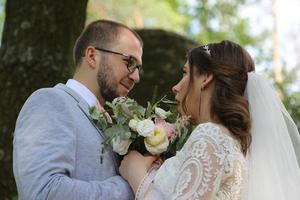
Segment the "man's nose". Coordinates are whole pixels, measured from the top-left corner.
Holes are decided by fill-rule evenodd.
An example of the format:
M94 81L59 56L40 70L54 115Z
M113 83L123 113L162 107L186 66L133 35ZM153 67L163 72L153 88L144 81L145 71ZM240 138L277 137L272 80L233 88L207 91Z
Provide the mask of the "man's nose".
M133 83L139 83L140 80L139 71L137 68L134 72L129 74L129 78L135 82Z

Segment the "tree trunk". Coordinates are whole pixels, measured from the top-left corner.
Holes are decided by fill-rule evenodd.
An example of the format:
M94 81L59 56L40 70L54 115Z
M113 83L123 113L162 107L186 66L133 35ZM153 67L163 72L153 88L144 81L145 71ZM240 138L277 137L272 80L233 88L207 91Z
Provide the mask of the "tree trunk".
M278 35L278 26L277 22L278 18L277 17L278 12L277 11L277 2L276 0L272 0L272 9L273 25L272 34L273 52L273 57L274 73L275 81L279 84L281 84L283 80L282 79L282 68L281 64L279 48ZM282 96L281 97L282 99Z
M16 194L16 189L12 171L12 137L17 116L23 104L30 94L35 90L42 87L49 87L59 82L65 82L71 74L73 70L72 49L76 39L85 25L86 11L87 0L62 0L58 1L48 0L21 0L19 1L7 0L5 9L6 15L0 52L0 110L0 164L1 168L0 173L0 195L1 199L12 199Z

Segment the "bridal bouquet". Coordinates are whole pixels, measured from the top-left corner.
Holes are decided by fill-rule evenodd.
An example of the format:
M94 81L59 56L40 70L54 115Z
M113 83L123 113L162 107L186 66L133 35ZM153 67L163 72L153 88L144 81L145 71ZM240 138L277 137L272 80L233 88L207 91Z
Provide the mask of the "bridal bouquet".
M145 108L140 105L134 100L127 97L119 97L110 102L105 102L109 109L106 109L112 119L108 119L107 113L100 113L94 106L89 110L92 118L98 127L102 129L106 137L103 143L101 158L102 163L103 155L107 150L111 143L113 150L120 155L125 155L130 148L138 151L143 154L148 153L155 155L160 155L162 154L168 157L175 155L176 151L180 150L187 138L189 133L192 131L187 117L179 117L175 111L166 111L158 106L161 104L171 105L173 102L163 98L152 105L149 102L147 108Z

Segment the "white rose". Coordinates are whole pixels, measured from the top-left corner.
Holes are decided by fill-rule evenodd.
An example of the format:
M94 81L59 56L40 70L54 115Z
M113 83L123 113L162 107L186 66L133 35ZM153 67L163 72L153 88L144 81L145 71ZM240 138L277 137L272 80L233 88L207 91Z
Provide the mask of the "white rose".
M129 139L123 140L121 140L120 137L116 137L112 139L112 143L113 151L119 154L120 155L125 155L128 151L128 149L130 145L132 142L133 141Z
M153 135L145 138L144 143L146 148L151 154L156 155L162 153L166 151L169 145L169 141L167 137L166 131L163 128L159 127L155 127L155 131Z
M133 131L137 131L137 125L139 122L139 121L135 119L131 119L129 122L129 126Z
M161 108L157 107L155 107L155 114L162 119L166 119L171 113L169 111L167 112Z
M146 137L154 134L154 131L155 125L153 121L149 119L144 119L146 120L143 120L139 122L138 123L136 127L136 131L140 134L139 135Z

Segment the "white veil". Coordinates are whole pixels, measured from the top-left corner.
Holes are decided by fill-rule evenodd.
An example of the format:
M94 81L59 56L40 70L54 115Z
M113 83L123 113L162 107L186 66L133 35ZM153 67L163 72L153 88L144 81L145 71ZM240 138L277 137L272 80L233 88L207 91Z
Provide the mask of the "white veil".
M247 158L248 166L248 186L245 199L250 200L300 200L300 137L296 126L289 114L278 97L272 86L261 76L253 72L248 74L248 80L245 95L248 99L252 123L251 133L252 135L252 142L249 149Z

